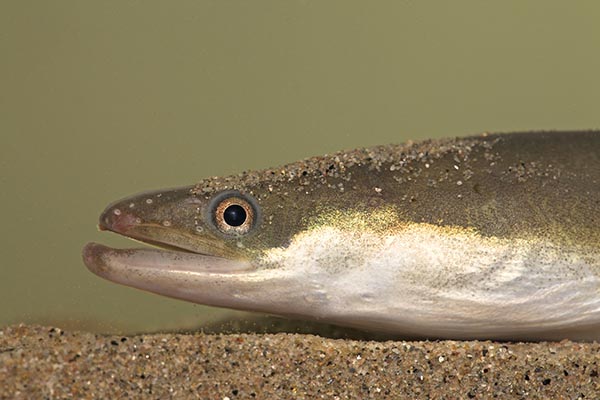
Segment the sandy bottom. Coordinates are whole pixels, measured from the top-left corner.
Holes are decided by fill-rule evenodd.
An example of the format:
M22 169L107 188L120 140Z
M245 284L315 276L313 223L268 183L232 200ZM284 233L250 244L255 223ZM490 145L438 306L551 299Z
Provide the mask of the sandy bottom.
M501 343L481 341L372 341L333 339L304 334L160 334L129 336L106 336L80 332L69 332L49 327L20 325L0 329L0 398L157 398L257 399L296 398L358 399L363 398L487 398L491 397L592 399L600 397L600 345L596 343L578 343L567 341L556 343Z

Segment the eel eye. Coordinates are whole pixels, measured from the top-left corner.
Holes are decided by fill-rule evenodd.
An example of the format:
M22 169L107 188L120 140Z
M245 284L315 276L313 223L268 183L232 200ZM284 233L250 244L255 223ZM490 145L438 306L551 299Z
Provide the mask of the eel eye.
M241 226L246 222L247 218L247 213L244 207L237 204L231 204L224 210L223 214L223 218L226 224L233 227Z
M257 216L256 208L254 204L242 194L237 192L223 193L215 199L213 215L215 225L222 233L234 235L243 235L249 232L256 222Z

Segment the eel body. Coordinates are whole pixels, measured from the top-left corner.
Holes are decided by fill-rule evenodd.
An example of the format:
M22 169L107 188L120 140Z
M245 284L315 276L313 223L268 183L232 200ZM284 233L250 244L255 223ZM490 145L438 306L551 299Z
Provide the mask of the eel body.
M92 242L83 249L84 262L92 272L114 282L197 303L314 320L402 336L431 338L531 340L562 339L589 340L600 339L600 131L493 134L359 149L304 160L281 167L220 178L207 178L192 186L142 193L113 203L100 215L100 227L162 248L114 249Z

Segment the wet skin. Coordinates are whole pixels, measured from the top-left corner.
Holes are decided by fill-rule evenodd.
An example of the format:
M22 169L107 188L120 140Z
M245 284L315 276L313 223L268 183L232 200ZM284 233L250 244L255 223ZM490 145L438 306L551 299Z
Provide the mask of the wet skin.
M100 228L168 249L117 249L91 243L84 248L84 261L92 272L116 282L173 297L204 304L318 320L375 331L411 336L438 338L531 339L600 339L600 132L541 132L483 135L465 138L374 147L317 157L273 169L204 180L193 186L139 194L113 203L100 216Z

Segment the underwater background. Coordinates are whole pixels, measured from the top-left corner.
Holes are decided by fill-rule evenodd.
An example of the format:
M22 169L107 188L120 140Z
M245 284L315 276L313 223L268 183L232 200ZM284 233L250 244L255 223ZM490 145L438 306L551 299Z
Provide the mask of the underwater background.
M116 246L132 246L129 240L97 231L97 217L108 203L135 192L192 184L203 177L269 167L343 149L423 139L505 131L599 128L600 80L600 2L527 1L480 2L352 1L118 1L84 2L72 0L22 2L9 0L0 3L0 208L1 221L0 326L23 322L109 333L128 333L202 328L230 319L245 320L249 314L184 303L111 283L90 274L81 261L81 248L88 240Z

